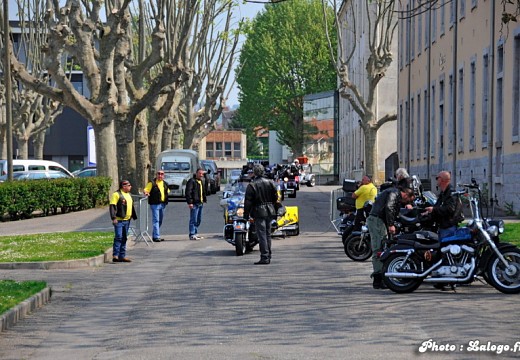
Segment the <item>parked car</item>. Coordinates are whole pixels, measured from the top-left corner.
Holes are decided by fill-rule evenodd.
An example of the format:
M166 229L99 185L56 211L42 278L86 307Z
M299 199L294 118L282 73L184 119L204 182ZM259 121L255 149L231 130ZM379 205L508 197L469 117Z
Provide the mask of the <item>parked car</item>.
M73 175L76 177L92 177L97 176L97 168L95 167L87 167L80 170L73 172Z
M214 194L220 191L220 187L221 183L220 174L218 171L218 168L215 161L213 160L201 160L201 164L205 170L206 172L207 178L209 181L209 189L212 194Z
M13 172L13 180L29 180L50 179L67 178L71 178L74 176L55 170L33 170L29 171L21 171ZM7 175L0 176L0 182L3 182L7 180Z
M13 173L21 171L46 170L52 170L59 171L69 176L69 177L73 176L65 167L58 163L53 161L46 160L24 159L13 159ZM7 175L7 160L0 160L1 170L0 168L1 175Z

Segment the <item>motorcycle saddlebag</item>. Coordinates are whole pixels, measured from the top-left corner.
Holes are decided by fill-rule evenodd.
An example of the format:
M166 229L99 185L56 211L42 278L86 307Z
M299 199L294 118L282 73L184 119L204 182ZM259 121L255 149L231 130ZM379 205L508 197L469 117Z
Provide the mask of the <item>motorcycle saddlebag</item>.
M355 199L352 198L352 192L347 192L346 196L342 197L338 197L336 200L336 204L337 210L344 212L348 212L356 210L355 209Z

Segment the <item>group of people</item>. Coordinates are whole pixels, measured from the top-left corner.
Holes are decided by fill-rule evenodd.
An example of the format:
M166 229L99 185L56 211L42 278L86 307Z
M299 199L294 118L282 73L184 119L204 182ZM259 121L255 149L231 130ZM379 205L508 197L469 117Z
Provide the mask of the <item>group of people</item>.
M113 193L110 200L109 211L114 228L113 257L113 262L132 262L126 255L126 248L127 238L131 220L136 220L137 216L130 192L131 188L131 183L127 180L122 180L119 184L119 189ZM143 191L144 195L148 198L148 203L152 213L152 242L160 242L165 240L160 235L160 230L163 221L165 209L168 203L168 196L169 190L167 182L164 179L164 171L158 170L154 179L147 183ZM206 201L206 193L203 181L205 170L199 167L194 175L186 184L186 201L190 211L189 230L189 240L200 240L204 238L198 235L198 231L202 218L202 211L203 205Z

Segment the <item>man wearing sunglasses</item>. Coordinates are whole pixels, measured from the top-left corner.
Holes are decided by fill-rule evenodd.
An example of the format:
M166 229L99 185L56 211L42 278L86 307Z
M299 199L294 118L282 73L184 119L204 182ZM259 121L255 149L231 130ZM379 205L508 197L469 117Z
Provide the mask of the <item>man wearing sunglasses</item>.
M160 237L160 230L163 220L165 208L168 203L168 196L169 190L167 182L164 181L164 171L162 170L157 171L156 178L149 182L144 189L144 193L148 198L148 202L152 211L152 238L153 242L157 242L164 241L164 239Z

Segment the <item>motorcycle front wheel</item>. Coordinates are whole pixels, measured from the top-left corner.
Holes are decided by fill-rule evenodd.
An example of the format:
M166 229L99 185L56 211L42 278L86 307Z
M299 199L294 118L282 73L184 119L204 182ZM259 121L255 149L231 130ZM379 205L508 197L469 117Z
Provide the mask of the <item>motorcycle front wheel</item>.
M397 293L410 293L417 289L422 283L423 279L417 278L397 278L384 276L385 273L390 272L394 273L397 272L419 272L420 266L417 260L412 257L406 258L406 254L396 253L389 256L383 263L383 280L386 286L391 290Z
M520 293L520 249L509 249L501 253L510 265L506 267L496 255L490 260L487 271L486 281L487 281L500 292L508 294L515 294Z
M241 256L245 254L246 252L246 244L245 233L235 233L234 236L236 255L237 256Z
M371 243L369 233L363 236L356 234L352 234L348 236L344 243L344 249L345 253L348 257L354 261L360 262L365 261L371 257L372 255Z

